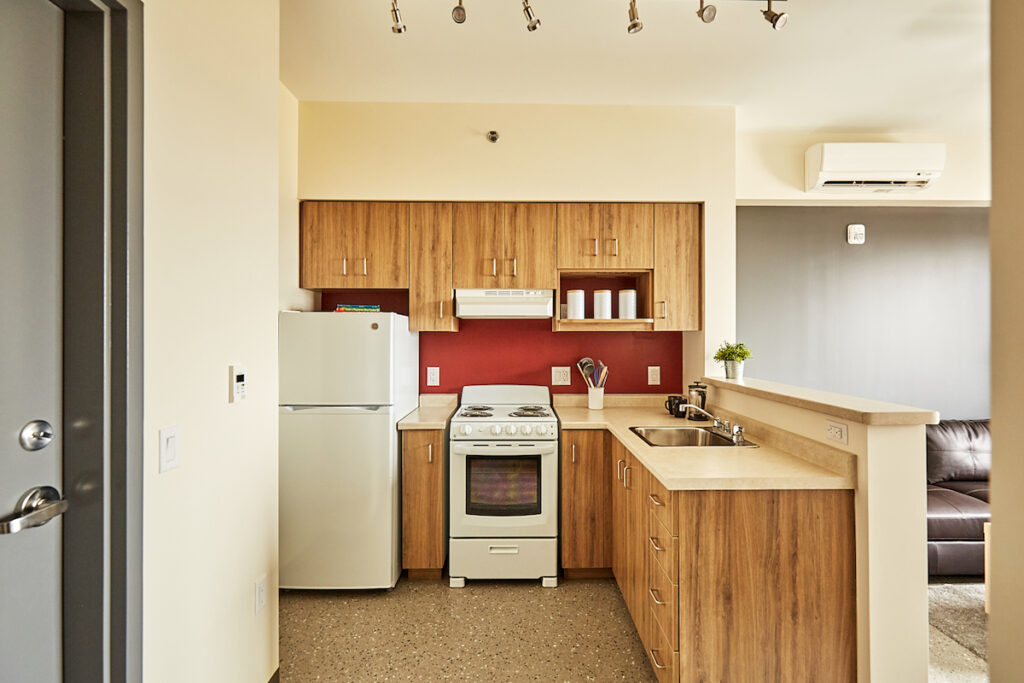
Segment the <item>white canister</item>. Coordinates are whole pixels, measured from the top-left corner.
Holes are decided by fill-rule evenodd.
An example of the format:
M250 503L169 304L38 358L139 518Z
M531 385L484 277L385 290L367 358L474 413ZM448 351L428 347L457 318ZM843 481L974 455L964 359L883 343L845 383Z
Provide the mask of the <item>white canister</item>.
M611 294L611 290L594 290L594 319L612 319Z
M585 318L585 295L584 290L580 289L567 290L567 310L566 319L581 319Z
M604 387L588 387L588 410L599 410L603 409L604 397Z
M631 289L619 290L619 298L618 319L637 319L637 314L636 304L637 300L636 290Z

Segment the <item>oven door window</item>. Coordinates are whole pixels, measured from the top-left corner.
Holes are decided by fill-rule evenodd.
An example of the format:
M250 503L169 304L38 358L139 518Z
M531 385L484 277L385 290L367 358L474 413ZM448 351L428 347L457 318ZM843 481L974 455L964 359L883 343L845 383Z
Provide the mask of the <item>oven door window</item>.
M481 456L467 455L466 460L466 511L467 515L490 516L524 516L541 514L541 455L507 456Z

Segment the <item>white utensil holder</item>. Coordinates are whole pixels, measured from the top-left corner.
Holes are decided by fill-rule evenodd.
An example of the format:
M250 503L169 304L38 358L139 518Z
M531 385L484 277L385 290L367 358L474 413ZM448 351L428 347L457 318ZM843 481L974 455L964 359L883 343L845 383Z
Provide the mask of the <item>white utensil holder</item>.
M618 291L619 303L618 315L619 319L637 319L637 295L636 290L632 289Z
M612 319L611 290L595 290L594 295L594 319Z
M566 318L576 320L585 318L585 292L581 289L567 290L567 311Z
M604 399L604 387L588 387L588 409L593 410L599 410L603 409Z

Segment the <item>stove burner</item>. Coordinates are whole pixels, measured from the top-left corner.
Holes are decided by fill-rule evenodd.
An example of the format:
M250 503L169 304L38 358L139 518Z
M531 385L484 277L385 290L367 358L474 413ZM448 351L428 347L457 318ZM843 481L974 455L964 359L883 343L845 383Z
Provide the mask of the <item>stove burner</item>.
M545 412L547 407L535 405L530 406L521 406L517 408L518 411L531 412Z
M518 411L511 412L509 416L516 417L524 417L531 418L548 417L551 415L547 412L528 410L530 411L520 410L516 410Z
M470 406L465 406L462 408L466 411L480 412L483 411L491 411L494 409L490 406L472 405Z
M460 417L480 417L484 418L493 416L493 413L482 410L467 410L469 409L463 411L460 415Z

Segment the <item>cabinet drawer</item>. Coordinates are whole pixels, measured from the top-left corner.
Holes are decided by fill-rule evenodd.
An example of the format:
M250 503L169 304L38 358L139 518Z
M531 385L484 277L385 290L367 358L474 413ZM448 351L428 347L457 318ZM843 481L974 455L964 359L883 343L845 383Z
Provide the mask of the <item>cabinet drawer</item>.
M669 638L658 624L654 622L651 629L651 643L647 650L648 659L660 683L675 683L679 680L678 673L679 651L674 649Z
M678 524L674 493L667 490L653 475L649 475L646 479L645 503L657 519L668 531L670 536L678 536Z
M666 529L658 520L653 511L648 516L647 535L647 547L652 559L651 565L659 565L672 583L678 584L679 568L679 537L669 535Z
M650 563L648 574L649 580L645 597L651 614L667 638L672 650L678 649L678 587L670 581L668 576L654 563Z

